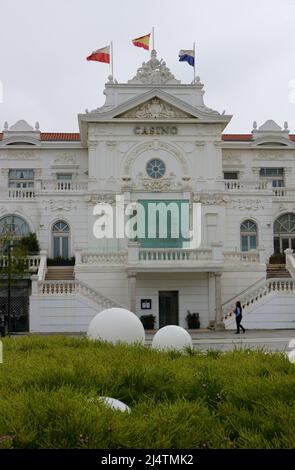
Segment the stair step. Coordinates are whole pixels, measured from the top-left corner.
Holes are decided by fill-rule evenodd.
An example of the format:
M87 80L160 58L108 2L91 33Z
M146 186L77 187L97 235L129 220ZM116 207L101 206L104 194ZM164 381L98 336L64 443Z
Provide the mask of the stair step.
M74 268L73 266L49 266L47 269L46 280L73 280L75 279Z
M268 264L267 267L267 279L274 278L291 278L289 271L286 269L286 265L284 264Z

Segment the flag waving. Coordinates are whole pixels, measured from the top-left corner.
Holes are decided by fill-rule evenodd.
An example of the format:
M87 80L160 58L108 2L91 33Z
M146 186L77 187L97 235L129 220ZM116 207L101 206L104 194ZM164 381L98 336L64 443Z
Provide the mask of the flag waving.
M194 49L192 50L180 50L179 53L179 61L185 61L189 63L189 65L193 66L194 68L195 62L195 53Z
M88 61L96 61L110 64L110 57L111 55L110 50L110 46L107 46L105 47L92 52L87 58Z
M147 50L149 50L150 37L151 35L150 33L146 35L141 37L136 38L132 40L133 45L137 47L141 47Z

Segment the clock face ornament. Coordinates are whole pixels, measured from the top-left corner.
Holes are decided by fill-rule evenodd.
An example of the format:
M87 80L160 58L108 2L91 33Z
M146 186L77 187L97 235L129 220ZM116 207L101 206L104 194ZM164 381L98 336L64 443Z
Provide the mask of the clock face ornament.
M146 170L149 177L156 179L161 178L165 174L166 168L166 167L163 161L159 159L152 159L147 163Z

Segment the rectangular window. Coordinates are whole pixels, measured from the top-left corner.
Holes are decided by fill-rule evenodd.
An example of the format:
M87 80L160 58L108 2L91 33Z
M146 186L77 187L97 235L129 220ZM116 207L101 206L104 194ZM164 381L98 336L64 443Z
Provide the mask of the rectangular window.
M260 179L263 181L268 181L269 183L269 187L277 188L279 187L283 187L285 186L284 179L284 168L260 168Z
M248 236L246 236L242 235L241 238L241 247L242 251L248 251Z
M227 180L237 180L238 178L238 172L224 172L224 179Z
M283 177L284 175L284 168L261 168L260 171L260 176L263 177L271 177L269 178L276 177Z
M188 241L189 233L189 200L138 200L143 209L138 216L138 240L142 248L179 248L183 247L184 242Z
M34 186L34 170L30 169L10 169L9 172L9 188L33 188Z
M257 239L256 235L252 235L248 238L250 238L250 250L256 250L257 247L256 244Z
M67 181L72 180L72 174L57 174L57 178L58 180Z

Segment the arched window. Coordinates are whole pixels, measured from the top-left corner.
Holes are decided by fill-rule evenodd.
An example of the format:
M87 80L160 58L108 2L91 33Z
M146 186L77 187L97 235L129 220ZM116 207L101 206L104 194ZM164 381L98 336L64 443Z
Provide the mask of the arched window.
M26 221L22 218L18 216L14 215L8 215L0 219L0 236L11 235L15 236L16 237L21 237L26 235L30 232L29 227Z
M291 213L286 213L277 218L274 223L274 249L275 253L284 253L284 250L288 248L295 250L295 214Z
M60 221L55 222L52 228L53 248L53 257L57 257L68 258L69 256L69 240L70 230L69 225L65 222L60 220Z
M241 249L242 251L246 251L255 250L257 247L257 226L255 222L249 219L250 220L246 220L241 223L240 231L241 239Z

